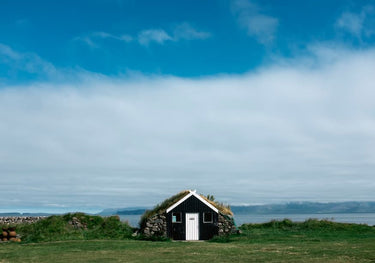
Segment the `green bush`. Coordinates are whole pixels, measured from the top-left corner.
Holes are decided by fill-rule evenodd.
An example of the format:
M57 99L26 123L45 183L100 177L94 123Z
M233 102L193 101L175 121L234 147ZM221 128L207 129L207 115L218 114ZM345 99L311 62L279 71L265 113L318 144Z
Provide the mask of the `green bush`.
M133 232L133 228L127 223L121 222L118 216L104 217L88 215L81 213L70 213L59 216L51 216L31 224L23 224L17 226L17 232L22 236L22 240L26 242L56 241L59 240L76 240L99 239L119 239L130 238ZM72 222L79 222L75 226Z
M91 230L93 231L86 231L84 232L86 239L98 239L102 238L117 239L130 238L133 232L133 229L126 223L121 222L117 216L113 216L105 218L104 219L102 223L96 227Z

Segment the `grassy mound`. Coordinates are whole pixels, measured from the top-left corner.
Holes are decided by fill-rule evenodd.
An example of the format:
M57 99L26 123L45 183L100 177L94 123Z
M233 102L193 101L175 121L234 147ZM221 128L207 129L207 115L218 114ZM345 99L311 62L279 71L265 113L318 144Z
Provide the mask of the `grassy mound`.
M81 213L70 213L63 215L51 216L31 224L27 224L17 225L17 231L22 237L22 241L29 242L55 241L60 240L78 240L101 239L119 239L130 238L134 230L126 223L121 222L117 216L108 217L94 216Z
M213 196L210 197L212 197L211 199L201 194L199 195L209 203L218 209L222 214L227 215L233 216L233 214L229 205L227 205L221 202L215 201Z
M169 207L184 197L189 194L189 191L185 190L187 191L182 191L175 195L165 200L161 203L156 205L152 210L146 210L144 214L141 217L139 225L141 226L141 228L145 226L146 220L156 214L161 214L165 212L168 207Z

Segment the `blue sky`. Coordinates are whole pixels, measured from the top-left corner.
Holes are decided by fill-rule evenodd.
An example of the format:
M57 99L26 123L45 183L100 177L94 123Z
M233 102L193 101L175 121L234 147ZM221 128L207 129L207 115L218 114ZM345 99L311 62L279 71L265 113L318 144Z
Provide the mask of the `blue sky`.
M304 52L311 43L322 42L339 41L354 47L367 46L374 43L374 33L367 34L364 28L355 28L351 32L347 25L338 26L338 22L343 13L352 14L355 20L360 20L360 24L370 30L373 25L371 5L374 1L287 1L261 1L261 3L244 1L79 1L2 1L0 25L1 33L0 42L21 53L34 53L59 68L78 68L107 75L123 74L129 71L138 71L144 74L160 74L192 77L232 73L243 73L273 61L273 56L293 56L297 53ZM2 69L1 77L6 81L16 81L43 78L43 74L28 74L21 68L11 72ZM358 23L350 21L351 17L346 17L347 23ZM142 34L146 34L142 43ZM9 69L10 65L5 65L5 69Z
M3 210L28 210L58 211L75 209L88 210L110 207L150 206L183 189L196 189L200 192L214 194L220 200L233 204L273 203L293 201L320 201L375 200L372 173L375 167L375 86L375 1L270 1L235 0L229 1L6 1L1 2L0 15L0 173L4 183L0 187L0 205Z

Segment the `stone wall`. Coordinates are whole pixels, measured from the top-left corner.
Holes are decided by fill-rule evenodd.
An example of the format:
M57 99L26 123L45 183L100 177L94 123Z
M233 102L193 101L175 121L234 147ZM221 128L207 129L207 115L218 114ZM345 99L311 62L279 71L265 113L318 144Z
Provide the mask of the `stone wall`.
M156 236L160 236L167 237L167 231L166 214L157 214L148 219L145 224L144 228L141 229L141 234L147 237ZM219 213L218 220L218 235L221 236L237 233L238 231L235 225L233 217L225 215Z
M237 232L237 228L235 225L233 217L225 215L223 215L219 213L218 220L218 226L219 230L218 231L218 235L221 236L238 233Z
M163 237L167 237L167 228L166 215L164 214L157 214L147 219L145 226L142 230L141 228L141 234L142 234L147 237L156 236Z
M34 223L46 217L43 216L17 216L13 217L0 217L0 225L14 225L26 223Z

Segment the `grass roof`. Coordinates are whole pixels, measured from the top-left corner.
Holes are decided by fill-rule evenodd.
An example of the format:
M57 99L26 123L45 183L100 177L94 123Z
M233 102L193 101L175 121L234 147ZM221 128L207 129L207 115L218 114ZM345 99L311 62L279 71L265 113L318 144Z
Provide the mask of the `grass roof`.
M209 203L218 209L222 214L229 215L233 216L233 214L231 210L229 205L224 204L224 203L208 199L207 197L201 194L199 195Z
M156 205L152 210L146 210L144 214L142 216L139 225L140 223L140 225L142 229L145 225L147 219L157 214L161 214L165 212L171 206L190 193L190 191L188 190L184 190L173 196L165 200L161 203ZM201 194L199 194L202 198L212 205L218 209L220 213L227 215L233 216L233 214L230 208L230 206L213 200L208 199L207 197Z
M143 228L146 220L156 214L161 214L165 212L167 208L171 206L178 201L190 193L188 190L184 190L186 191L182 191L175 195L165 200L161 203L156 205L152 210L146 210L142 216L139 224L140 224L141 228Z

